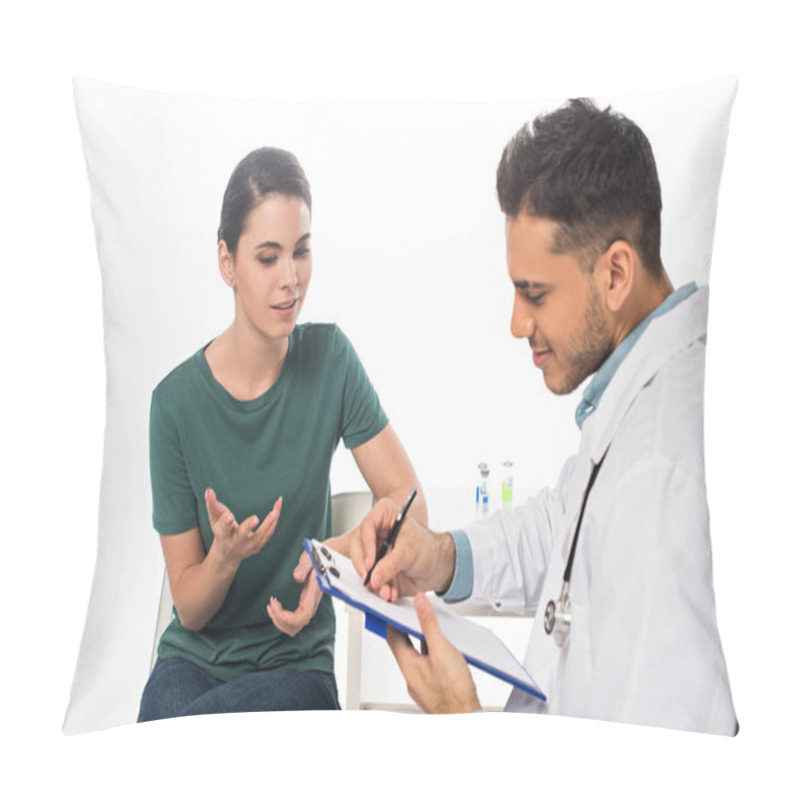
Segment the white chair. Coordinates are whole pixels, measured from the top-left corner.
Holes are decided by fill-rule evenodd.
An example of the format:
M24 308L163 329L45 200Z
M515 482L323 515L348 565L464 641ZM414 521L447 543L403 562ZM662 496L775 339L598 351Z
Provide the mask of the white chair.
M343 708L347 710L356 710L361 708L362 631L364 624L364 617L363 613L348 605L335 601L334 606L337 623L337 632L335 650L335 672L339 688L344 687L344 697ZM336 536L351 530L361 521L373 505L374 499L370 491L338 493L332 497L332 535ZM341 635L346 628L346 636Z
M173 602L166 568L163 571L161 593L157 615L156 625L151 656L150 670L152 670L157 658L157 650L159 641L164 631L173 618Z

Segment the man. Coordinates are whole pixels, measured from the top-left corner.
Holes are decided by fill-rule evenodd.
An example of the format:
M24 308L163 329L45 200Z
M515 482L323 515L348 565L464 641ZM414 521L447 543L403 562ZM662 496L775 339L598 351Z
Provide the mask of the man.
M412 594L427 644L419 654L405 635L390 629L388 640L416 703L430 712L473 711L480 703L466 662L441 633L430 601L421 593L433 589L448 601L469 599L506 609L538 607L524 666L548 698L544 703L515 688L506 709L545 712L734 735L737 725L715 617L703 452L703 391L708 289L689 284L674 291L660 258L660 187L652 151L643 131L622 115L577 99L522 128L508 144L498 166L497 191L506 220L507 263L515 294L511 325L512 335L529 340L534 363L552 392L567 395L593 374L576 412L581 438L578 453L567 461L554 489L543 491L520 509L500 512L461 531L437 534L410 520L372 574L371 588L387 600ZM392 503L381 500L356 530L335 546L347 552L364 576L398 511Z

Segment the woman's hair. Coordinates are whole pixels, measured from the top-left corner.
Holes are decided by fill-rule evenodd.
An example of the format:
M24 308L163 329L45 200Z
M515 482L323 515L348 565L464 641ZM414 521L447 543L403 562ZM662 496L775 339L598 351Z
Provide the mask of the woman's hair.
M309 183L302 168L294 155L278 148L264 147L253 151L243 158L233 171L224 194L217 242L224 241L230 252L235 254L245 222L250 212L270 195L277 194L302 199L311 211L311 197Z

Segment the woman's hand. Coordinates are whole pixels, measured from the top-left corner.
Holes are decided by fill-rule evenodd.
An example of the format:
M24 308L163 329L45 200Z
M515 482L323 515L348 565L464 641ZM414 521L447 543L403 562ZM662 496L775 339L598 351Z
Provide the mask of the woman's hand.
M271 597L266 610L275 627L288 636L293 637L310 622L317 610L322 594L317 582L315 572L307 553L303 552L299 561L293 572L293 576L296 582L304 584L296 611L286 611L277 598Z
M217 499L213 489L207 488L205 494L207 511L219 557L226 563L238 566L242 560L259 552L271 537L276 528L282 506L282 497L278 498L272 509L260 524L256 516L249 517L240 524L236 521L232 512Z

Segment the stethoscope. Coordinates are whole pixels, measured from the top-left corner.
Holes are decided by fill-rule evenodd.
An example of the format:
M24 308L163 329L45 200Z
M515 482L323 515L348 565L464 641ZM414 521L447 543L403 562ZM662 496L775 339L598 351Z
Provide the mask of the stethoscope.
M605 454L594 467L585 491L576 528L564 573L561 592L557 602L551 599L547 604L544 617L544 627L547 634L552 635L557 646L563 647L568 637L572 620L570 599L569 598L571 573L578 539L588 497L604 459Z

